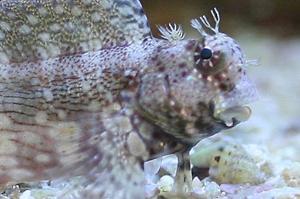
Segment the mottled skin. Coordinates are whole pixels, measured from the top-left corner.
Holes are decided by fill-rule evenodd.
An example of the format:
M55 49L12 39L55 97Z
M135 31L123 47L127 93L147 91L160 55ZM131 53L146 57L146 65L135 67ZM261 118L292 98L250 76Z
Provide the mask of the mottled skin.
M240 123L240 116L249 110L241 107L253 94L253 86L249 83L244 69L245 59L237 43L222 33L217 33L210 36L203 33L201 39L180 40L182 39L164 40L153 38L141 6L138 0L62 0L29 1L5 0L0 2L0 175L0 183L31 181L83 175L86 179L86 189L78 194L80 198L143 198L143 175L141 167L143 161L163 154L176 152L190 147L203 138ZM213 58L204 61L199 54L204 47L212 48Z

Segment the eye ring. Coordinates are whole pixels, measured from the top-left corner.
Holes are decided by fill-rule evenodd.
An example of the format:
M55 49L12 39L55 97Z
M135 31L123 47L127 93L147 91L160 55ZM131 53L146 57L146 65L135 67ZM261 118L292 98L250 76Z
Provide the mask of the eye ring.
M200 53L200 54L201 59L205 59L203 60L210 59L213 55L213 53L211 49L206 47L202 49Z

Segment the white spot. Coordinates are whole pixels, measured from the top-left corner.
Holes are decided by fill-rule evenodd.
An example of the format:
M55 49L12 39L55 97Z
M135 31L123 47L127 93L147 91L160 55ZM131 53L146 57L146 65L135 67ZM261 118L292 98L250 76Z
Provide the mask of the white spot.
M89 50L88 45L86 42L82 42L81 41L80 46L82 49L82 51L88 51Z
M89 105L87 109L91 111L97 111L101 109L101 105L100 102L99 102L95 100L93 100Z
M5 31L10 31L11 29L10 25L6 22L2 21L0 21L0 28Z
M77 6L75 6L71 9L71 13L75 16L80 16L82 13L81 9Z
M35 25L39 23L37 22L39 22L37 17L33 15L27 15L27 18L29 22L31 25Z
M101 15L97 12L95 12L91 14L91 18L93 22L99 22L101 19Z
M19 42L15 44L17 45L16 46L19 51L22 51L23 49L23 45Z
M222 73L221 76L221 77L225 79L226 77L227 79L227 77L226 73Z
M123 132L121 133L126 133L131 131L132 130L132 126L128 117L123 116L119 116L111 117L111 113L113 113L113 110L109 109L105 109L104 111L103 109L103 118L105 118L103 121L103 122L105 129L109 129L111 132L116 133Z
M30 171L25 169L17 168L13 169L13 167L10 171L9 169L8 175L13 179L16 181L24 180L28 180L33 177L33 173Z
M47 9L44 7L42 7L38 9L38 11L42 16L46 16L48 13Z
M96 72L97 77L101 77L103 75L103 71L102 68L98 68L98 70ZM103 89L102 88L102 90L103 90Z
M41 47L37 47L37 52L40 58L47 59L49 57L48 54L48 53L45 48Z
M91 49L95 49L99 48L100 45L101 47L101 41L98 39L91 39L89 42L89 48Z
M159 190L161 190L163 192L171 192L174 182L174 179L170 176L168 175L164 175L166 176L161 177L158 183Z
M127 71L126 69L124 73L125 77L127 77L133 75L134 75L135 72L130 69L127 69Z
M31 144L39 146L44 143L43 142L43 141L39 134L33 132L26 131L22 132L20 135L19 134L17 138L25 144Z
M0 52L0 62L4 64L5 64L9 63L9 59L6 53L2 52Z
M49 57L50 56L55 56L60 54L60 48L58 46L51 44L49 44L47 49Z
M43 111L40 111L36 113L35 119L38 124L45 124L47 121L48 117L47 113Z
M102 84L98 84L96 87L97 91L99 92L103 92L105 89L103 85Z
M77 152L80 151L79 144L66 144L68 145L63 144L63 146L59 146L58 150L58 153L62 153L62 154L66 153L67 154L72 154L70 155L65 155L67 156L62 155L59 160L61 164L63 167L68 168L72 168L75 166L73 165L78 165L78 163L82 162L87 159L86 154L80 153Z
M131 122L129 118L125 116L119 116L121 117L116 117L115 121L116 123L123 132L128 132L132 131L132 127Z
M83 81L82 86L82 88L84 92L88 92L91 88L91 87L88 81Z
M14 19L16 18L16 14L13 12L7 12L6 14L9 18Z
M105 94L105 100L109 102L113 102L113 97L112 93L108 92Z
M134 114L132 113L134 113L132 109L130 109L126 108L124 111L124 112L126 116L130 116Z
M103 112L102 117L104 118L108 118L110 122L112 120L111 115L114 113L118 111L120 111L121 107L120 104L116 103L113 103L107 106L104 106L102 109L102 114Z
M33 86L37 86L41 84L40 80L38 80L40 79L35 77L31 79L31 85Z
M0 32L0 40L4 40L5 38L5 33L1 31Z
M51 25L49 26L51 27L49 27L51 31L55 32L59 32L61 30L61 26L59 24L55 23Z
M64 27L67 31L72 32L75 30L75 26L74 23L70 22L68 22L64 24Z
M0 156L0 167L4 166L5 167L13 167L17 165L18 163L16 159L12 157L8 156Z
M188 114L185 109L181 109L180 114L185 117L189 116L188 115Z
M50 39L50 34L45 32L41 33L38 35L38 38L42 40L44 42L48 42Z
M16 139L16 134L12 132L8 131L1 131L0 149L0 153L3 154L16 154L17 150L16 143L13 141L12 140Z
M135 133L130 133L127 139L127 143L129 150L130 153L135 156L145 156L143 155L147 154L145 145L140 137Z
M55 12L60 15L61 14L63 14L64 10L63 5L57 5L54 9Z
M42 163L46 163L50 161L51 161L51 159L48 155L44 154L38 154L35 158L38 162Z
M52 101L54 98L53 94L51 90L46 88L47 89L43 89L43 95L47 102L48 101Z
M208 76L207 79L207 81L212 82L213 80L212 76Z
M0 128L7 128L11 126L12 122L10 118L4 114L0 114Z
M67 115L65 111L63 110L57 110L57 114L59 118L59 119L64 120L65 119Z
M171 106L175 106L175 102L172 100L171 99L170 104Z
M42 98L42 92L36 91L34 94L35 96L40 98L41 96Z
M20 33L25 35L30 33L31 31L31 29L28 25L24 24L19 27L19 31Z
M54 131L56 131L56 133L54 133L59 135L56 135L60 137L56 138L60 141L66 140L71 142L72 141L77 141L80 136L79 136L81 131L79 126L74 122L60 122L61 123L57 123L54 129Z
M188 75L186 78L186 80L191 81L196 81L195 76L193 75Z

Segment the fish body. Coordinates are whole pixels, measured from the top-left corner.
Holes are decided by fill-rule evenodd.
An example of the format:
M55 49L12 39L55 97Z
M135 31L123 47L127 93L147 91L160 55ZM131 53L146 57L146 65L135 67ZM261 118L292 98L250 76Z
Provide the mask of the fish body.
M198 21L194 20L192 24L200 33L200 39L184 39L182 31L179 27L160 28L163 39L153 38L147 20L139 0L112 0L24 1L9 0L0 2L0 168L0 184L82 176L86 178L84 190L79 193L81 198L143 198L143 175L141 164L146 160L168 153L172 153L185 148L189 148L203 138L236 125L250 115L249 109L242 106L255 95L255 88L248 79L244 67L246 62L239 46L233 39L214 29L211 35L207 34ZM216 10L213 17L218 20Z

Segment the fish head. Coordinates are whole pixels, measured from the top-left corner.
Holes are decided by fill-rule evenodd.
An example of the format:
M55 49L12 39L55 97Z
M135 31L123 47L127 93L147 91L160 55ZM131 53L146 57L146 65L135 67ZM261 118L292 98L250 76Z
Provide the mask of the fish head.
M246 70L247 61L243 52L239 44L232 38L223 33L219 32L217 28L211 28L213 34L209 34L204 31L199 21L192 21L192 26L198 30L201 34L200 39L183 39L180 29L170 26L170 29L161 30L166 41L160 42L148 63L149 67L141 77L139 89L137 96L138 111L147 119L161 128L176 139L185 143L194 144L200 140L216 133L224 129L232 128L241 122L245 121L251 116L251 110L246 104L253 101L257 98L257 92L254 84L248 77Z

